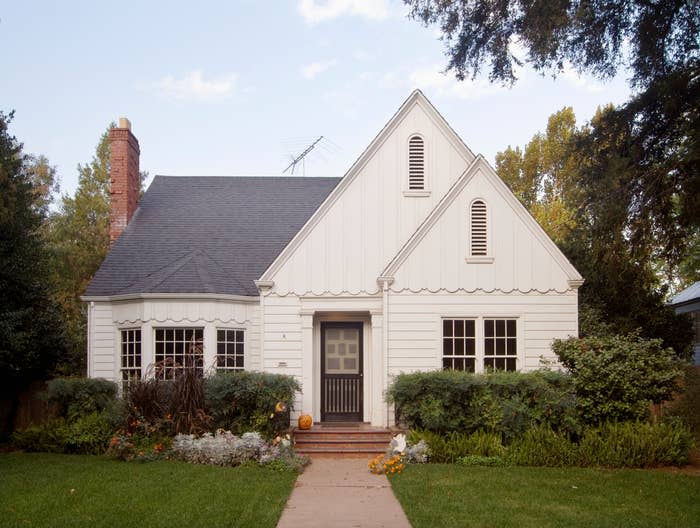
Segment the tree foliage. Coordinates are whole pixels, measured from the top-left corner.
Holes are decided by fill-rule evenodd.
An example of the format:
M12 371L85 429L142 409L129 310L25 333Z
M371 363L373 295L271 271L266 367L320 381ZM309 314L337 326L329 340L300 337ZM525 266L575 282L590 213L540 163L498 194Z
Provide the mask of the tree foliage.
M461 80L478 75L487 64L491 80L509 83L516 81L515 67L525 63L538 71L559 73L569 64L581 72L588 71L601 78L611 78L622 67L631 68L635 86L646 87L653 80L682 69L699 59L698 36L700 32L700 7L697 0L648 1L642 0L501 0L497 1L469 0L403 0L410 8L410 16L428 25L438 25L446 43L449 69ZM515 45L524 49L527 55L520 59L514 52Z
M65 351L64 330L61 313L51 297L51 280L49 270L49 256L40 232L46 209L43 196L36 183L33 160L22 153L22 145L9 132L8 127L13 115L0 112L0 392L13 397L30 381L45 378L53 369L56 362Z

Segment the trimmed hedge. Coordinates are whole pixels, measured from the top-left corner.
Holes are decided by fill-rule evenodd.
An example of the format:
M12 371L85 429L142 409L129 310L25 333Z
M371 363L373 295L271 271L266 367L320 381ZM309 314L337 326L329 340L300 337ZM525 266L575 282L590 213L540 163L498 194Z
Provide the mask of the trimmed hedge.
M296 379L290 376L260 372L242 371L240 372L219 372L205 380L204 389L207 409L212 419L211 429L224 429L239 435L245 432L257 431L268 437L273 437L286 431L289 426L289 412L293 406L295 393L301 389ZM275 413L275 407L278 402L282 402L288 410L283 413Z
M543 370L528 373L510 372L497 372L480 375L446 370L397 375L387 393L387 399L396 406L397 420L411 429L424 429L441 433L457 431L469 434L481 430L501 434L505 442L509 442L531 428L545 423L555 430L573 434L579 433L581 429L577 416L574 388L569 376L559 372Z
M37 452L47 452L71 454L103 454L109 445L114 429L105 413L90 413L69 421L63 418L52 420L42 425L34 426L14 432L11 438L12 446L26 451Z

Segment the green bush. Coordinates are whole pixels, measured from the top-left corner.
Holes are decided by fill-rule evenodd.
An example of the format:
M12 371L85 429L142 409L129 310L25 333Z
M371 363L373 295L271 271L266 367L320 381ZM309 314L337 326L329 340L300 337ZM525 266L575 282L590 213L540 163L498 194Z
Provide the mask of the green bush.
M117 396L117 387L115 383L100 378L57 378L48 382L44 397L49 403L55 406L58 416L72 419L78 417L101 412L114 404Z
M700 370L694 366L689 365L685 367L681 391L677 398L669 405L664 414L670 417L676 417L683 421L693 434L696 442L700 442Z
M481 431L469 434L454 431L445 433L436 433L426 430L414 430L409 433L408 442L413 445L424 439L430 450L430 461L437 463L452 463L465 456L472 455L487 457L497 457L505 454L505 449L502 445L500 435Z
M508 460L512 465L529 466L563 467L578 465L577 446L565 434L556 432L544 425L528 430L508 448Z
M647 340L635 335L623 336L611 335L561 340L555 340L552 347L562 364L570 371L577 398L580 415L586 424L596 424L612 421L640 420L648 417L651 403L660 403L670 398L676 388L676 380L682 373L681 367L672 348L662 348L660 339Z
M212 428L228 430L238 435L251 431L256 431L269 438L284 432L289 426L289 411L293 408L294 394L301 389L298 382L290 376L258 372L243 371L241 372L220 372L205 380L204 392L208 411L212 418ZM281 401L288 410L284 413L275 413L275 405Z
M469 433L483 430L501 434L506 442L522 435L527 429L542 424L549 424L553 429L575 434L581 430L577 420L576 401L570 377L558 372L541 370L529 373L509 372L497 372L481 375L455 371L433 371L398 375L390 386L387 395L388 400L395 404L397 419L411 429L425 429L435 432L459 431Z
M679 422L653 424L642 422L628 422L624 423L608 423L596 428L590 428L586 430L578 446L578 465L587 466L624 467L637 468L670 465L684 465L688 463L690 450L693 444L692 436L689 430Z
M497 456L490 456L468 455L467 456L461 457L457 460L457 464L465 466L475 466L498 467L504 467L509 465L508 461L501 457Z
M59 418L38 426L34 426L14 432L11 440L14 446L25 451L62 453L71 454L103 454L107 448L114 431L109 419L104 413L91 413L69 421L63 418Z

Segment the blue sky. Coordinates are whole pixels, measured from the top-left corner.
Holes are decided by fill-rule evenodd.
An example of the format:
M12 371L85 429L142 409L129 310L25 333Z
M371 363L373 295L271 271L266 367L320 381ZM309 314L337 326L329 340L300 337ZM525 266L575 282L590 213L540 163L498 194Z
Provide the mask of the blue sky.
M101 133L122 115L128 117L141 146L141 167L152 175L279 175L293 156L320 135L329 138L305 162L306 175L341 176L415 87L422 90L474 152L484 154L492 164L495 154L509 145L524 145L536 131L544 129L548 116L565 105L572 105L580 123L590 118L599 104L624 102L630 95L623 75L605 83L577 75L570 67L556 81L523 69L518 83L510 90L480 79L460 83L441 73L445 65L444 48L435 31L406 18L406 8L396 0L290 0L211 2L109 2L49 1L6 2L0 9L0 110L17 110L11 131L24 143L26 152L46 155L58 169L63 192L73 193L77 183L77 164L89 161Z

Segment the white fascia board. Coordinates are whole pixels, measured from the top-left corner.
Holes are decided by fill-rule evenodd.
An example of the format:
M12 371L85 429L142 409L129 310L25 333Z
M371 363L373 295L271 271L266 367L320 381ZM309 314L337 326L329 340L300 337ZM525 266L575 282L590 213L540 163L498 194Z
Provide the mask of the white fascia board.
M80 299L85 302L108 302L119 301L142 300L172 300L177 299L188 300L220 300L243 303L259 303L259 296L248 296L224 294L202 293L139 293L137 294L125 294L105 296L81 296Z

